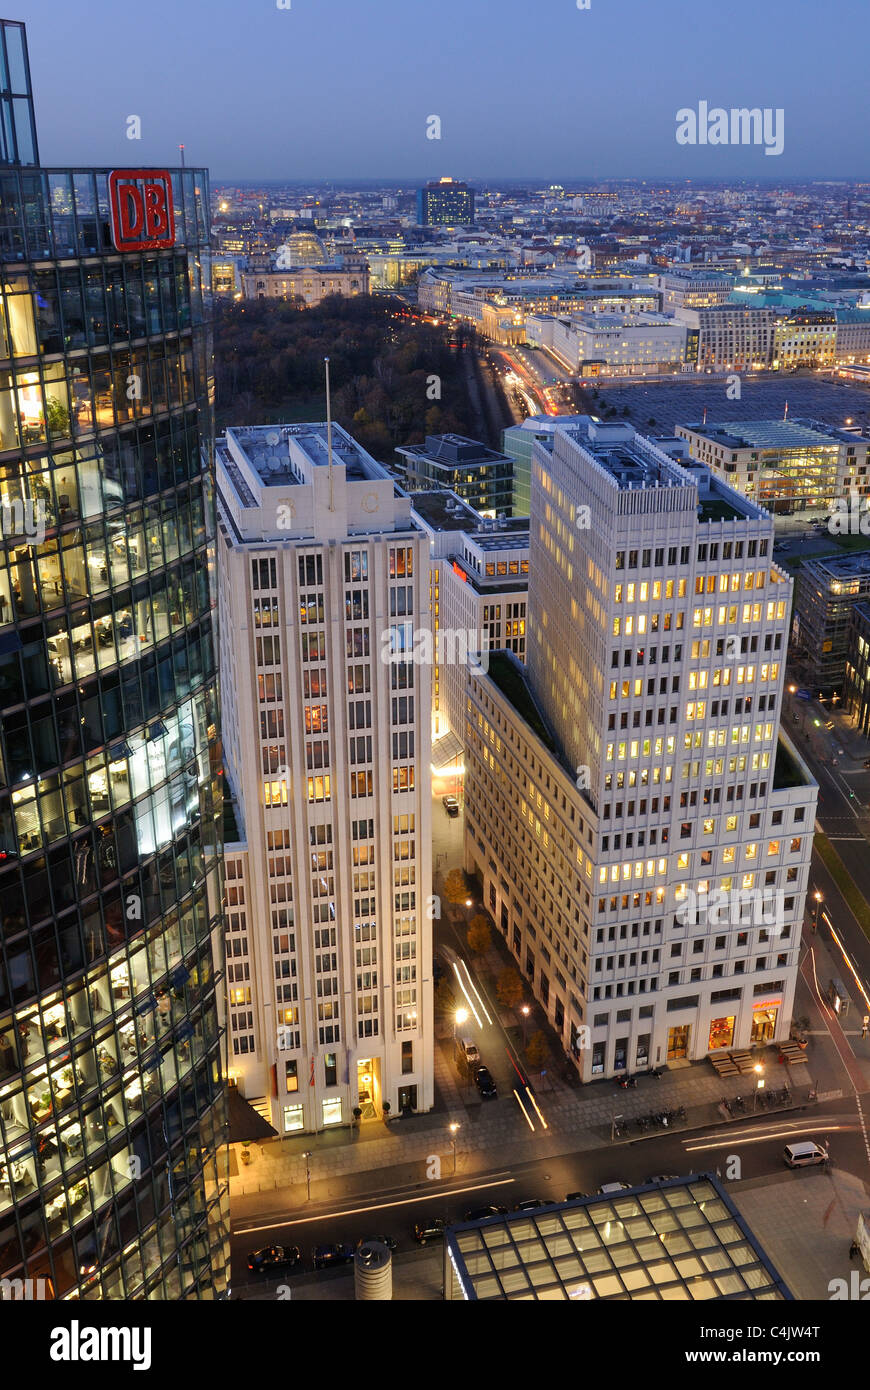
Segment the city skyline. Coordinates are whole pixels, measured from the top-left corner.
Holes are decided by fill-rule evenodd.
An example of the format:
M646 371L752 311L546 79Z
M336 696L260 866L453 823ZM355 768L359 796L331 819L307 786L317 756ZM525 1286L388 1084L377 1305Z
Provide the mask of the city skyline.
M836 3L845 33L834 22L819 26L817 7L777 0L761 9L741 0L719 13L708 6L703 21L681 0L649 7L640 0L590 0L590 9L555 0L542 9L508 0L497 12L448 0L439 7L437 29L426 9L410 13L395 0L381 0L374 10L338 0L328 6L328 47L323 47L324 11L299 0L281 9L277 0L241 17L234 0L179 7L157 0L144 24L139 13L98 0L90 7L87 39L74 11L61 8L47 27L43 6L24 0L11 16L28 23L34 81L47 95L41 106L39 131L45 164L137 162L156 165L177 162L178 144L185 144L188 163L209 167L213 182L301 177L423 180L451 172L458 178L590 178L754 178L789 180L870 176L870 161L862 144L862 60L869 20ZM764 146L689 146L677 144L678 113L704 103L712 109L757 108L784 112L784 148L776 158L766 158ZM69 121L65 105L71 59L83 90L101 92ZM837 72L837 102L819 102L819 79L826 71ZM182 85L173 83L177 52L198 54ZM128 140L126 121L133 114L142 120L142 140ZM441 121L440 139L426 138L432 115Z

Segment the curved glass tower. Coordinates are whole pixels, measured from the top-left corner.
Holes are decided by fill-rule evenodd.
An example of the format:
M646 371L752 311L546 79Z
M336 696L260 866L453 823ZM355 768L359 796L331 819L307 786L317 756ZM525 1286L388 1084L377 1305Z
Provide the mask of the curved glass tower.
M0 1296L16 1296L15 1279L43 1280L41 1297L212 1299L226 1294L228 1222L219 988L219 758L212 598L213 504L208 287L208 185L204 170L47 170L38 165L23 26L0 20L0 851L0 1280Z

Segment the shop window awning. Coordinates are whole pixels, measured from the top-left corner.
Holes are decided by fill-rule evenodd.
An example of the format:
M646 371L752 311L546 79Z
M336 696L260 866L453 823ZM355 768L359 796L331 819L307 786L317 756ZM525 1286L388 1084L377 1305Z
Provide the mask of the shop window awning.
M228 1101L229 1144L260 1141L277 1137L277 1133L273 1128L239 1093L234 1085L228 1089Z

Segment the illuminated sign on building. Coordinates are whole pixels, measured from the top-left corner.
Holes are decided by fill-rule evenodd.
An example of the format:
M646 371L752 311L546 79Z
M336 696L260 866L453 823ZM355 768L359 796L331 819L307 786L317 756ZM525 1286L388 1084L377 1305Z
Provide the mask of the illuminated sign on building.
M114 170L109 176L109 186L112 238L115 248L121 252L172 248L175 238L175 225L171 181L169 171L149 169Z

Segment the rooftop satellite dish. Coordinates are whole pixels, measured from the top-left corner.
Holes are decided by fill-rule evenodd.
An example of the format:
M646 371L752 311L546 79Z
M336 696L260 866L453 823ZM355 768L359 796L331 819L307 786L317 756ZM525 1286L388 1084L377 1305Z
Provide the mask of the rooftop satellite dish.
M280 434L276 431L270 431L266 436L266 443L272 447L277 446L280 442Z

